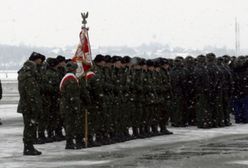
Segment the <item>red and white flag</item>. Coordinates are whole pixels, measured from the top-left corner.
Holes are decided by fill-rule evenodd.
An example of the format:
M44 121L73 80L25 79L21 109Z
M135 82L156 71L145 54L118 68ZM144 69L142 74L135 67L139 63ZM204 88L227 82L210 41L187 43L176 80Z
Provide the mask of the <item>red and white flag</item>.
M86 73L92 66L92 60L91 49L89 40L88 29L84 27L83 26L79 35L80 39L80 42L78 46L75 54L72 60L77 63L78 67L76 74L78 77Z

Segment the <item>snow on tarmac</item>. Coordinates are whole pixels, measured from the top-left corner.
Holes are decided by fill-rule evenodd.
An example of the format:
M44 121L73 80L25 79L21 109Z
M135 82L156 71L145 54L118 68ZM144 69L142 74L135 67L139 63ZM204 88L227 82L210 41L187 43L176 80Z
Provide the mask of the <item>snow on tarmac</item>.
M125 149L159 145L166 144L170 144L180 142L184 142L196 140L203 141L212 138L226 135L245 134L248 132L248 124L234 124L229 127L210 129L199 129L195 127L179 128L169 128L170 132L171 131L175 133L173 135L165 136L159 136L150 138L133 140L127 142L104 146L100 147L90 148L79 150L64 150L65 142L60 142L52 143L41 145L35 145L42 152L42 156L23 156L22 153L23 150L22 137L23 126L21 114L16 113L17 105L0 105L0 117L4 123L0 128L0 167L8 168L25 167L62 167L59 165L63 165L63 167L75 167L78 165L85 166L90 165L107 164L111 164L112 160L107 159L95 160L91 160L90 158L84 159L82 157L87 155L94 154L99 154L105 151L116 151ZM237 162L232 162L232 164L248 164L248 161L235 161Z

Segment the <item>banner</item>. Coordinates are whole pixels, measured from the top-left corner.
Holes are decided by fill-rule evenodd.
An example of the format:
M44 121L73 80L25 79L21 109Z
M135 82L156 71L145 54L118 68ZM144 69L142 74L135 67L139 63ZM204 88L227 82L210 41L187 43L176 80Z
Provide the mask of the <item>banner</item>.
M86 75L84 74L91 68L92 64L92 58L90 45L89 41L88 28L84 27L83 26L79 35L80 39L80 42L78 46L75 54L72 60L77 63L78 67L76 74L77 78L78 77L82 75Z

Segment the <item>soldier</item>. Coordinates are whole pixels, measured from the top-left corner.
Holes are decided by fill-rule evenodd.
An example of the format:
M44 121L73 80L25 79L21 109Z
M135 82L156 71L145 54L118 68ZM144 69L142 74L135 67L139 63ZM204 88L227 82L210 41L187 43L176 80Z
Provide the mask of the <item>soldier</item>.
M197 57L197 63L194 71L195 81L196 95L195 93L196 99L196 104L195 108L196 112L196 124L198 128L211 128L212 126L212 115L209 111L209 98L208 94L209 90L209 83L208 72L206 68L206 59L204 55L200 55L198 56Z
M66 63L67 73L61 81L60 84L61 99L60 106L61 113L65 122L66 140L66 144L65 149L78 149L82 148L82 141L80 141L76 140L76 145L73 141L77 134L77 124L75 124L77 120L79 113L81 113L80 108L80 100L79 83L77 78L75 75L77 67L77 64L71 62Z
M20 98L17 110L18 113L22 113L23 117L24 125L23 140L24 146L24 150L23 154L26 155L41 155L41 152L35 149L33 145L36 138L36 129L38 117L41 113L42 111L40 90L38 82L36 78L37 72L36 65L41 63L42 59L39 54L33 52L29 58L29 60L25 62L23 66L18 72L18 89L20 96Z
M225 57L221 57L217 58L217 64L219 68L221 71L223 78L222 83L222 107L224 120L224 124L225 126L229 126L231 125L230 118L231 108L230 103L233 86L232 87L233 83L232 76L229 67L224 65L224 63ZM219 107L221 107L220 105Z
M112 108L114 104L112 103L114 102L112 78L112 66L113 68L112 60L111 56L107 55L105 57L104 55L105 66L104 64L103 71L104 81L103 85L105 100L105 104L104 102L105 108L104 106L105 111L106 112L104 112L107 118L105 125L107 130L106 131L108 135L108 137L105 141L106 144L113 143L115 142L115 122L113 116L114 116L113 109L114 108Z
M49 58L45 61L47 61L48 65L45 76L46 77L45 81L46 85L45 89L46 89L48 104L47 110L48 116L48 127L47 129L48 133L48 137L54 141L58 141L63 140L63 137L60 137L60 135L56 135L57 130L61 130L62 129L58 124L59 104L59 88L60 80L59 75L57 69L59 63L58 62L56 58Z
M75 123L77 127L76 137L77 147L77 148L81 148L85 147L85 145L83 137L85 137L85 141L86 139L86 131L88 131L86 126L85 125L87 124L85 118L86 120L85 115L88 115L88 111L90 111L90 108L89 108L92 103L90 99L89 90L88 92L87 85L87 81L88 79L87 74L86 74L79 77L80 95L80 113L79 113ZM91 127L90 129L92 129Z
M36 77L39 85L41 97L42 99L41 105L42 103L42 113L39 115L38 120L38 125L37 129L38 135L36 142L36 144L44 144L46 141L45 133L46 127L46 120L47 118L44 109L45 109L43 105L44 103L44 99L46 99L43 94L44 92L44 81L43 76L45 72L45 65L43 64L46 58L44 55L37 53L38 54L39 54L42 59L42 62L39 64L37 64L37 75Z
M0 82L0 101L2 98L2 88L1 79ZM2 125L1 118L0 119L0 125Z
M160 72L160 64L159 59L153 59L153 67L155 68L149 68L150 71L152 71L151 76L152 74L151 82L152 92L154 96L153 109L153 111L151 117L152 121L151 122L151 127L153 135L154 136L159 135L158 127L159 121L160 109L162 108L159 108L164 101L164 97L161 94L162 90L161 86L162 84L162 80Z
M60 55L59 54L56 58L58 62L57 71L59 78L59 80L60 82L66 73L66 68L65 70L66 65L66 61L65 57L64 57ZM57 135L57 140L64 140L65 138L65 137L62 132L63 126L63 120L61 118L60 113L57 113L57 126L55 131L56 137ZM59 110L56 111L59 112ZM60 98L60 95L59 96Z
M170 73L171 75L171 81L174 99L175 100L173 106L174 110L171 117L172 122L172 126L181 127L187 126L186 125L185 121L186 115L184 110L185 108L185 101L184 103L185 97L185 87L186 85L185 70L183 67L183 58L181 57L176 57L175 59L174 66L172 69Z
M185 75L186 80L185 93L186 100L185 110L184 108L186 116L185 119L185 123L187 123L189 125L195 125L196 116L195 113L195 99L194 101L195 95L195 90L194 86L195 78L194 74L195 62L194 58L191 56L187 56L185 59Z
M133 88L133 77L132 75L133 71L132 66L131 59L129 56L125 56L121 59L122 67L122 74L121 79L123 88L122 86L123 93L122 91L123 96L122 103L121 103L123 114L124 127L123 129L126 140L130 140L132 138L129 133L129 128L133 127L132 126L131 119L131 113L134 113L135 109L134 102L133 104L134 99ZM137 129L136 130L137 132Z
M124 114L122 103L123 101L123 78L124 80L123 76L122 78L123 72L121 61L121 57L119 56L113 56L112 59L113 66L112 73L112 87L114 99L113 108L113 119L115 123L114 126L115 126L114 131L115 129L115 141L120 142L126 141L125 140L125 130L126 132L125 124L123 123L127 122L123 120Z
M145 130L144 109L146 108L145 105L145 97L144 80L144 76L143 67L146 67L146 60L141 58L137 57L134 62L137 62L135 66L134 67L134 75L133 79L134 83L134 97L135 111L132 118L133 118L134 125L138 127L139 129L139 134L135 136L137 136L139 138L143 138L147 136L148 136L145 131ZM134 132L134 135L138 133L136 133Z
M209 104L210 102L209 107L210 113L212 113L212 126L215 127L224 126L224 116L223 112L222 91L222 86L223 76L219 68L217 67L216 62L216 58L215 54L211 53L208 53L206 56L207 61L207 65L209 81Z
M103 59L104 60L102 55L98 55L94 60L95 65L94 66L94 70L95 74L94 77L87 79L86 84L87 88L89 92L91 103L88 110L89 126L88 125L89 131L89 138L88 136L89 142L89 146L99 146L103 144L104 136L105 132L104 123L106 119L106 117L104 113L105 102L105 98L102 83L103 85L103 72L101 68L101 65L102 67L104 63ZM94 135L95 137L95 142L94 139Z
M169 67L169 63L167 59L160 58L160 63L161 69L160 67L161 81L161 96L163 96L163 102L161 102L159 106L160 110L159 120L160 132L162 134L174 134L168 130L167 131L166 125L168 125L168 122L171 111L172 97L172 92L170 75L168 71Z
M233 103L234 112L235 118L235 122L238 123L248 123L247 100L246 96L248 95L247 78L247 74L248 62L245 58L244 56L240 56L232 63L233 75L235 84Z

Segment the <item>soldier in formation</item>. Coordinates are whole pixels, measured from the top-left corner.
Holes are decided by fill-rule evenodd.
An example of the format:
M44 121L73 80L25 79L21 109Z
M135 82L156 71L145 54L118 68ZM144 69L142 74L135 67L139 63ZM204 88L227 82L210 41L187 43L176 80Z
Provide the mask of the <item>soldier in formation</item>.
M0 101L2 98L2 88L1 79L0 82ZM1 118L0 119L0 125L2 125Z
M237 123L248 123L248 108L247 73L248 62L246 57L232 58L226 55L218 58L212 53L205 55L200 55L195 58L189 56L185 58L177 56L174 60L165 58L147 59L137 57L121 56L97 55L94 60L91 72L86 72L80 77L75 77L76 64L62 56L55 58L46 58L40 54L34 52L19 72L19 84L20 100L17 112L23 113L24 123L24 154L42 154L33 148L33 144L37 143L41 144L66 139L66 149L80 149L86 146L90 147L104 145L139 138L143 138L160 135L173 134L166 128L170 121L171 125L176 127L193 126L204 128L222 127L231 125L229 113L233 112ZM28 85L32 85L31 89L26 89Z

